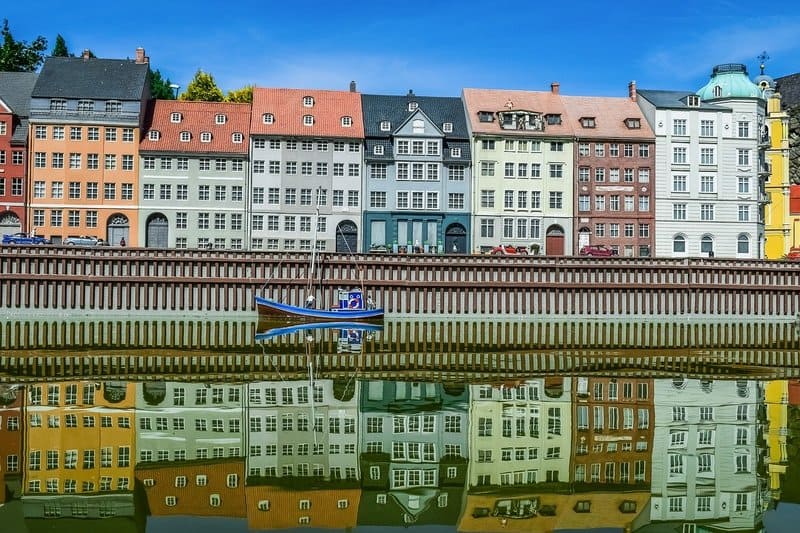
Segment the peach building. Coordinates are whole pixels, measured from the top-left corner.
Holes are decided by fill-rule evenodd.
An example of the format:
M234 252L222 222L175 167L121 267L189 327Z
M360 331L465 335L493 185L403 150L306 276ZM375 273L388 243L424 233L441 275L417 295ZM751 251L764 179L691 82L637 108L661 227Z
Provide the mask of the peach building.
M28 212L31 228L58 244L67 236L92 235L117 245L123 240L129 245L137 245L139 240L137 219L140 127L149 97L149 60L140 47L134 60L121 60L90 58L87 50L82 57L47 57L31 96L30 107L30 145L28 193L29 201Z
M347 530L356 527L361 494L361 488L325 488L306 490L298 490L276 486L262 486L246 486L248 528L259 530L269 529L274 530L309 526L313 528L334 528L338 530Z

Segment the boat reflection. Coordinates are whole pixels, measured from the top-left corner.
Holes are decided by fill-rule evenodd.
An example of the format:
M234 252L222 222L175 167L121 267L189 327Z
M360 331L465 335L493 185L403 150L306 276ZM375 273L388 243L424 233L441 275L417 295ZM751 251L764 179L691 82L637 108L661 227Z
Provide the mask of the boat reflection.
M330 322L287 324L279 322L259 322L260 332L255 335L256 342L262 342L285 337L291 341L293 337L301 335L305 343L320 341L322 336L327 340L331 334L336 338L336 347L337 353L361 353L364 340L375 340L377 333L383 331L383 324L375 324L344 321L346 322Z
M315 376L312 369L305 378L238 382L163 380L142 382L82 379L5 384L0 387L0 481L0 523L3 531L146 531L149 522L165 517L178 521L214 519L219 530L282 530L306 527L326 528L442 526L442 531L477 532L587 530L599 528L630 531L696 530L761 531L766 513L794 493L787 483L800 472L800 383L786 380L651 378L631 376L549 376L484 383L414 381L405 376L363 377L358 371L334 379Z

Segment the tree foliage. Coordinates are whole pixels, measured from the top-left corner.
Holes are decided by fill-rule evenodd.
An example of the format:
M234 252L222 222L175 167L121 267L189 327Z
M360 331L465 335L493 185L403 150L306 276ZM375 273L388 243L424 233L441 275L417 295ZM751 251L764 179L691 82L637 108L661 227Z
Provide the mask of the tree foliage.
M176 97L175 93L172 87L171 88L172 83L169 78L164 79L159 70L151 71L151 83L150 88L152 97L158 99L163 99L174 100Z
M35 71L44 61L44 56L47 46L47 42L45 38L41 36L36 37L33 42L29 44L24 41L18 41L13 38L9 28L8 20L4 19L2 31L0 33L0 37L2 37L2 44L0 47L0 71L27 72Z
M240 103L252 103L253 99L253 93L254 85L248 85L239 89L233 90L228 91L225 99L227 102Z
M191 82L188 85L186 91L181 94L179 100L197 101L218 102L224 101L224 96L222 91L217 85L212 75L201 70L198 70Z
M56 38L54 46L51 55L54 57L70 57L74 55L69 52L66 42L64 38L61 34L58 34Z

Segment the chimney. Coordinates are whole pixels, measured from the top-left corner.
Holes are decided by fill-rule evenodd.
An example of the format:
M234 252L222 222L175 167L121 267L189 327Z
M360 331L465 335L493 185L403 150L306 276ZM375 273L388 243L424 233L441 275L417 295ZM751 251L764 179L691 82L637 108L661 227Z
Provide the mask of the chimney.
M411 89L409 89L407 96L408 97L413 97L415 96L413 90Z
M637 91L636 84L635 80L632 80L628 85L629 98L636 103L637 99Z
M352 81L350 82L349 91L353 93L357 92L357 90L356 81Z
M149 57L145 55L145 51L143 47L138 47L136 50L136 56L135 63L138 64L149 64Z
M82 58L85 62L87 60L91 57L91 53L89 49L84 49L82 54Z
M557 82L552 82L551 85L551 93L558 96L560 88L560 84Z

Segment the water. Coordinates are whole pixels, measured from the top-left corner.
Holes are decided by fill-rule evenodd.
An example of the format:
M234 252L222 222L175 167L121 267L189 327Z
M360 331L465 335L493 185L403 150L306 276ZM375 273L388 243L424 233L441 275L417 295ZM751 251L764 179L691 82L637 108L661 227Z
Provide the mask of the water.
M446 532L523 531L795 531L800 507L798 336L793 323L668 320L632 323L560 318L510 322L433 319L392 321L366 331L354 325L297 331L275 336L251 317L85 317L66 319L53 316L0 320L0 467L5 483L0 516L0 532L74 531L159 532L190 528L194 532L324 530Z

